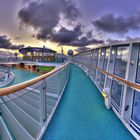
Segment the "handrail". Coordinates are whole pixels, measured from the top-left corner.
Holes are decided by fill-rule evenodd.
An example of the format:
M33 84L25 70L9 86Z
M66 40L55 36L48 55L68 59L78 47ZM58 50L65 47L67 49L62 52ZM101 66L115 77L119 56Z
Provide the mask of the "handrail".
M123 82L122 83L127 85L137 90L140 90L140 85L139 85L135 83L133 83L124 79L119 77L104 70L103 70L100 68L94 66L90 66L83 63L79 63L79 62L77 63L82 64L88 67L93 68L101 72L102 73L107 75L119 81L119 82Z
M27 81L19 84L3 88L0 88L0 96L4 96L18 91L28 87L46 78L52 75L65 67L69 65L69 62L68 62L63 65L53 70L52 71L42 75L38 77Z

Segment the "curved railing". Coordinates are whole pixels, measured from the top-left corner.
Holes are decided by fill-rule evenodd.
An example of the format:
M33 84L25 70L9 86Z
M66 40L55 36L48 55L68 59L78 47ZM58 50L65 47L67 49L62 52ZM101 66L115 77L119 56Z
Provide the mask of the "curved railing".
M46 74L44 74L34 79L19 84L4 88L0 88L0 130L4 131L0 132L0 139L3 140L13 140L15 139L20 140L18 139L23 140L27 139L30 140L41 139L59 103L69 78L70 71L70 67L69 63L67 63L63 65Z
M139 107L140 105L140 65L140 42L135 42L131 41L133 42L127 42L115 44L109 44L104 46L94 47L96 48L90 50L84 51L73 56L72 61L86 72L86 73L91 79L104 96L104 91L108 91L107 96L111 96L109 98L109 102L111 102L111 105L114 111L131 133L138 139L140 139L140 121L139 117L140 111Z
M68 66L70 64L68 63L65 64L55 69L48 73L42 75L38 77L33 79L19 84L4 88L0 88L0 96L2 96L10 94L18 91L28 87L36 83L42 81L40 80L44 80L44 79L49 77L50 76L54 74L60 70Z
M81 64L89 68L94 69L95 69L103 74L104 74L114 79L115 80L116 80L122 83L123 84L127 84L125 85L129 86L134 89L140 91L140 85L136 83L131 82L120 77L115 75L116 74L112 74L106 71L101 69L101 68L89 65L82 63L78 63Z

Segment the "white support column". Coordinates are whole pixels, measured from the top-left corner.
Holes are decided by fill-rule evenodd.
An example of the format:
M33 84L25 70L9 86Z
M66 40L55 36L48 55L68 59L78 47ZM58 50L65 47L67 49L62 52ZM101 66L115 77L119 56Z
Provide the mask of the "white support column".
M112 74L113 74L115 63L115 56L116 58L115 54L116 48L114 46L110 46L110 55L108 61L107 72L111 73ZM111 83L112 78L110 79L109 77L108 79L108 75L107 77L106 75L105 86L103 87L108 88L110 89L111 87Z
M134 46L136 45L131 44L132 46L131 53L131 57L129 69L128 76L127 80L131 82L135 82L136 78L137 67L139 54L139 48L140 46L138 45ZM134 89L133 89L129 87L127 87L125 102L125 107L128 106L130 107L126 110L123 111L125 111L123 117L125 120L129 117L130 119L131 117L131 116L133 108L133 101L134 93Z
M111 56L111 46L109 46L110 52L108 58L107 66L106 70L108 73L109 68L109 64ZM106 87L107 79L107 75L105 75L104 88Z
M125 117L124 116L125 108L126 97L127 93L127 85L124 85L123 93L122 96L123 94L122 99L122 105L121 114L121 118ZM128 59L126 71L125 79L128 80L129 74L130 63L131 59L132 47L132 43L130 43L129 50Z
M90 51L90 66L92 66L93 62L94 51L92 51L94 50ZM92 77L92 70L94 69L90 68L90 77Z

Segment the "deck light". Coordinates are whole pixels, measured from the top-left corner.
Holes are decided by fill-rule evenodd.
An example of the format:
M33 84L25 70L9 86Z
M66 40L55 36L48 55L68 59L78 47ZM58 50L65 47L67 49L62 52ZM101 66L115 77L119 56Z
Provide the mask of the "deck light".
M115 53L115 51L113 49L112 52L113 56Z

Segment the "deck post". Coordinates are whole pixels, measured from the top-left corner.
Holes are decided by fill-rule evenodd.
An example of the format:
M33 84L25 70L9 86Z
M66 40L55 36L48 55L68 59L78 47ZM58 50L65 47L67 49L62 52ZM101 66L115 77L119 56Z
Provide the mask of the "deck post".
M40 93L40 98L39 107L39 111L40 115L39 113L40 118L40 122L43 126L45 119L46 121L46 91L47 87L46 82L44 79L42 82Z
M57 76L57 89L58 97L60 95L62 88L62 81L63 83L62 76L62 72L60 71Z
M125 112L126 99L128 86L126 85L124 85L123 93L122 102L122 106L121 115L122 119L123 119ZM129 46L129 52L128 57L129 55L126 69L126 73L125 78L127 81L129 77L129 72L131 57L132 47L132 43L130 43Z

